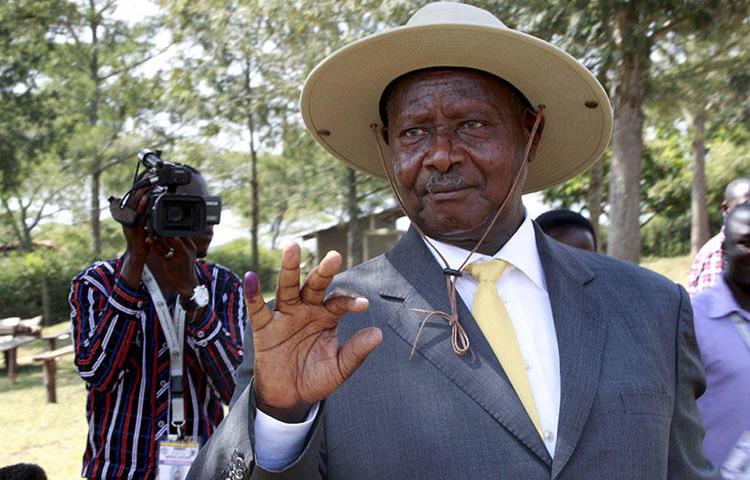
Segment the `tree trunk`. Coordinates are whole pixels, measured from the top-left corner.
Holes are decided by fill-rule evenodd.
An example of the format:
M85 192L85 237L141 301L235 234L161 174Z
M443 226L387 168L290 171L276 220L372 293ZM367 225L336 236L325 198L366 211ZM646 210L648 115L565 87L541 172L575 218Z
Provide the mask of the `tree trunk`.
M699 111L691 116L692 130L692 148L693 152L692 161L692 167L693 177L691 199L691 256L695 256L698 251L709 239L709 233L705 171L705 158L706 152L704 134L706 115L705 110L702 105L698 105Z
M99 258L101 254L101 240L100 217L100 192L101 172L95 170L91 175L91 181L90 192L91 196L90 215L90 222L92 237L92 249L96 258Z
M7 198L3 196L0 196L0 200L1 200L6 211L6 215L8 216L10 224L18 240L20 248L26 250L24 236L20 228L17 220L12 209L11 208Z
M609 201L611 208L607 253L611 256L638 264L640 258L641 237L639 228L640 198L640 180L642 168L643 141L642 137L643 121L643 112L642 107L649 49L641 44L648 40L641 38L634 38L638 18L636 13L630 10L618 13L616 27L619 31L621 58L617 65L613 97L614 111L614 121L612 147L612 161L610 175Z
M98 38L98 30L99 22L96 12L96 6L93 0L89 0L89 26L92 38L91 42L92 48L92 53L89 66L89 74L94 86L93 96L90 100L88 116L89 126L93 128L98 124L98 107L100 99L100 85L101 81L98 74L99 63L98 55L99 51ZM100 197L101 171L100 166L101 160L96 152L92 160L91 171L91 180L90 221L92 240L92 249L95 257L99 258L101 254Z
M101 185L101 173L98 172L91 175L91 187L90 192L91 196L90 203L90 217L91 239L91 247L95 258L100 258L102 251L101 231L100 212L100 201L99 197Z
M358 221L360 214L357 193L357 183L356 172L354 169L347 167L346 177L347 197L347 215L348 219L347 240L347 268L351 268L356 265L362 262L361 251L362 253L361 238Z
M589 212L589 219L594 229L597 246L597 251L602 251L602 241L600 227L600 217L602 212L604 179L604 163L601 158L590 168L590 183L587 198L587 208Z
M252 198L251 215L251 253L252 257L251 262L251 271L259 272L260 265L259 254L258 234L259 226L259 202L257 172L257 153L255 149L253 137L255 133L251 131L251 193Z
M253 98L254 90L252 84L252 65L249 59L246 58L244 68L244 84L246 104L245 109L246 121L249 134L249 145L251 161L251 253L251 270L255 272L260 272L260 265L258 239L259 221L259 195L258 190L257 167L258 158L255 142L255 121L253 111Z

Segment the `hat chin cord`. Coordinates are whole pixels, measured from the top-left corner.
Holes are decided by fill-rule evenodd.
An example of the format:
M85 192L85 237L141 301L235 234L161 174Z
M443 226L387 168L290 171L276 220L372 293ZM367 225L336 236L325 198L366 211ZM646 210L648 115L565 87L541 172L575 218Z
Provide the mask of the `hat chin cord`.
M544 105L539 105L535 113L535 120L526 145L523 160L514 175L511 188L507 192L490 223L485 230L483 234L461 264L458 269L452 269L445 258L413 220L412 225L425 243L430 246L440 259L444 266L443 272L446 276L446 286L451 310L450 314L437 310L411 309L412 311L426 315L420 325L410 353L410 359L413 357L421 334L428 320L435 316L445 319L451 327L451 346L456 355L462 356L469 350L470 342L467 333L458 320L455 280L462 275L462 271L471 257L480 247L497 221L511 195L520 185L518 181L527 168L527 161L538 129L543 117ZM370 127L372 129L380 160L387 179L403 211L408 214L404 202L385 159L381 142L382 127L374 122Z

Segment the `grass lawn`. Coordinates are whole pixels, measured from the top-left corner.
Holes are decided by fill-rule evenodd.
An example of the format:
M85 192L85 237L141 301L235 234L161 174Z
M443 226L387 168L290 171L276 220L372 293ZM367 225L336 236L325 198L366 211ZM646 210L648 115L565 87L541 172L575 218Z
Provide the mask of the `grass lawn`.
M37 340L20 348L18 352L19 371L14 386L9 385L6 365L0 372L0 459L0 466L18 463L35 463L44 468L50 480L67 480L80 478L81 460L85 445L87 426L85 419L85 390L84 383L73 369L73 355L62 356L57 362L57 404L47 404L41 363L32 362L31 357L46 350L49 346L45 340ZM58 331L67 326L67 322L43 329L46 333ZM64 346L64 342L58 342L58 347Z
M85 445L87 430L85 419L85 390L84 383L73 370L73 355L68 355L58 360L57 384L58 404L48 404L42 377L42 365L31 362L31 356L46 350L46 341L39 340L20 348L18 356L20 366L16 384L12 387L8 383L6 366L0 372L0 432L0 466L23 462L38 464L44 468L50 480L68 480L80 477L81 459ZM689 256L668 258L643 258L642 265L684 285L691 261ZM62 330L68 324L59 324L45 329L45 333Z
M687 278L692 260L690 255L674 257L644 257L641 261L641 266L652 270L665 276L675 282L685 286L687 282Z

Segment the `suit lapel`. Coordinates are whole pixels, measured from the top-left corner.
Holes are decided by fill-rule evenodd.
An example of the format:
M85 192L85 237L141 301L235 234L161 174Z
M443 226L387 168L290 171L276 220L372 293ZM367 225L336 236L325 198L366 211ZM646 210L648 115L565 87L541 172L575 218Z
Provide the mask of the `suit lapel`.
M589 415L597 388L606 336L606 328L598 308L599 303L592 297L590 284L594 278L593 272L571 252L552 242L536 227L536 240L545 275L554 320L559 352L561 392L557 442L552 469L553 480L560 473L569 460L582 432Z
M468 310L459 297L458 302L459 321L466 330L470 340L470 350L462 358L455 354L451 347L451 330L446 320L434 316L426 322L416 343L416 355L421 355L448 378L548 465L552 466L552 459L492 351ZM414 230L410 230L386 257L400 274L400 278L394 279L381 292L382 297L403 300L403 304L388 321L389 326L410 345L414 346L421 324L426 315L418 310L450 312L445 276L437 262Z

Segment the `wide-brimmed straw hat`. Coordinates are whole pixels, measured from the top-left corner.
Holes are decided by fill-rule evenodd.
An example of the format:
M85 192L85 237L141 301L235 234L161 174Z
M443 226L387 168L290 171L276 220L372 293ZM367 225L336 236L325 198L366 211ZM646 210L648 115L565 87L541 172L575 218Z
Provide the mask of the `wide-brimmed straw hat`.
M612 110L606 93L594 76L573 57L550 43L507 27L489 12L469 5L450 2L437 2L426 5L415 13L405 26L368 36L336 51L317 65L307 78L301 95L301 110L305 124L318 143L338 159L359 170L380 177L385 177L371 126L380 123L379 102L385 88L390 82L408 72L431 67L465 67L484 71L506 80L523 93L533 106L544 105L545 126L535 157L530 165L523 191L527 193L553 186L577 175L599 159L610 139L612 126ZM385 147L386 162L391 162L389 150Z

